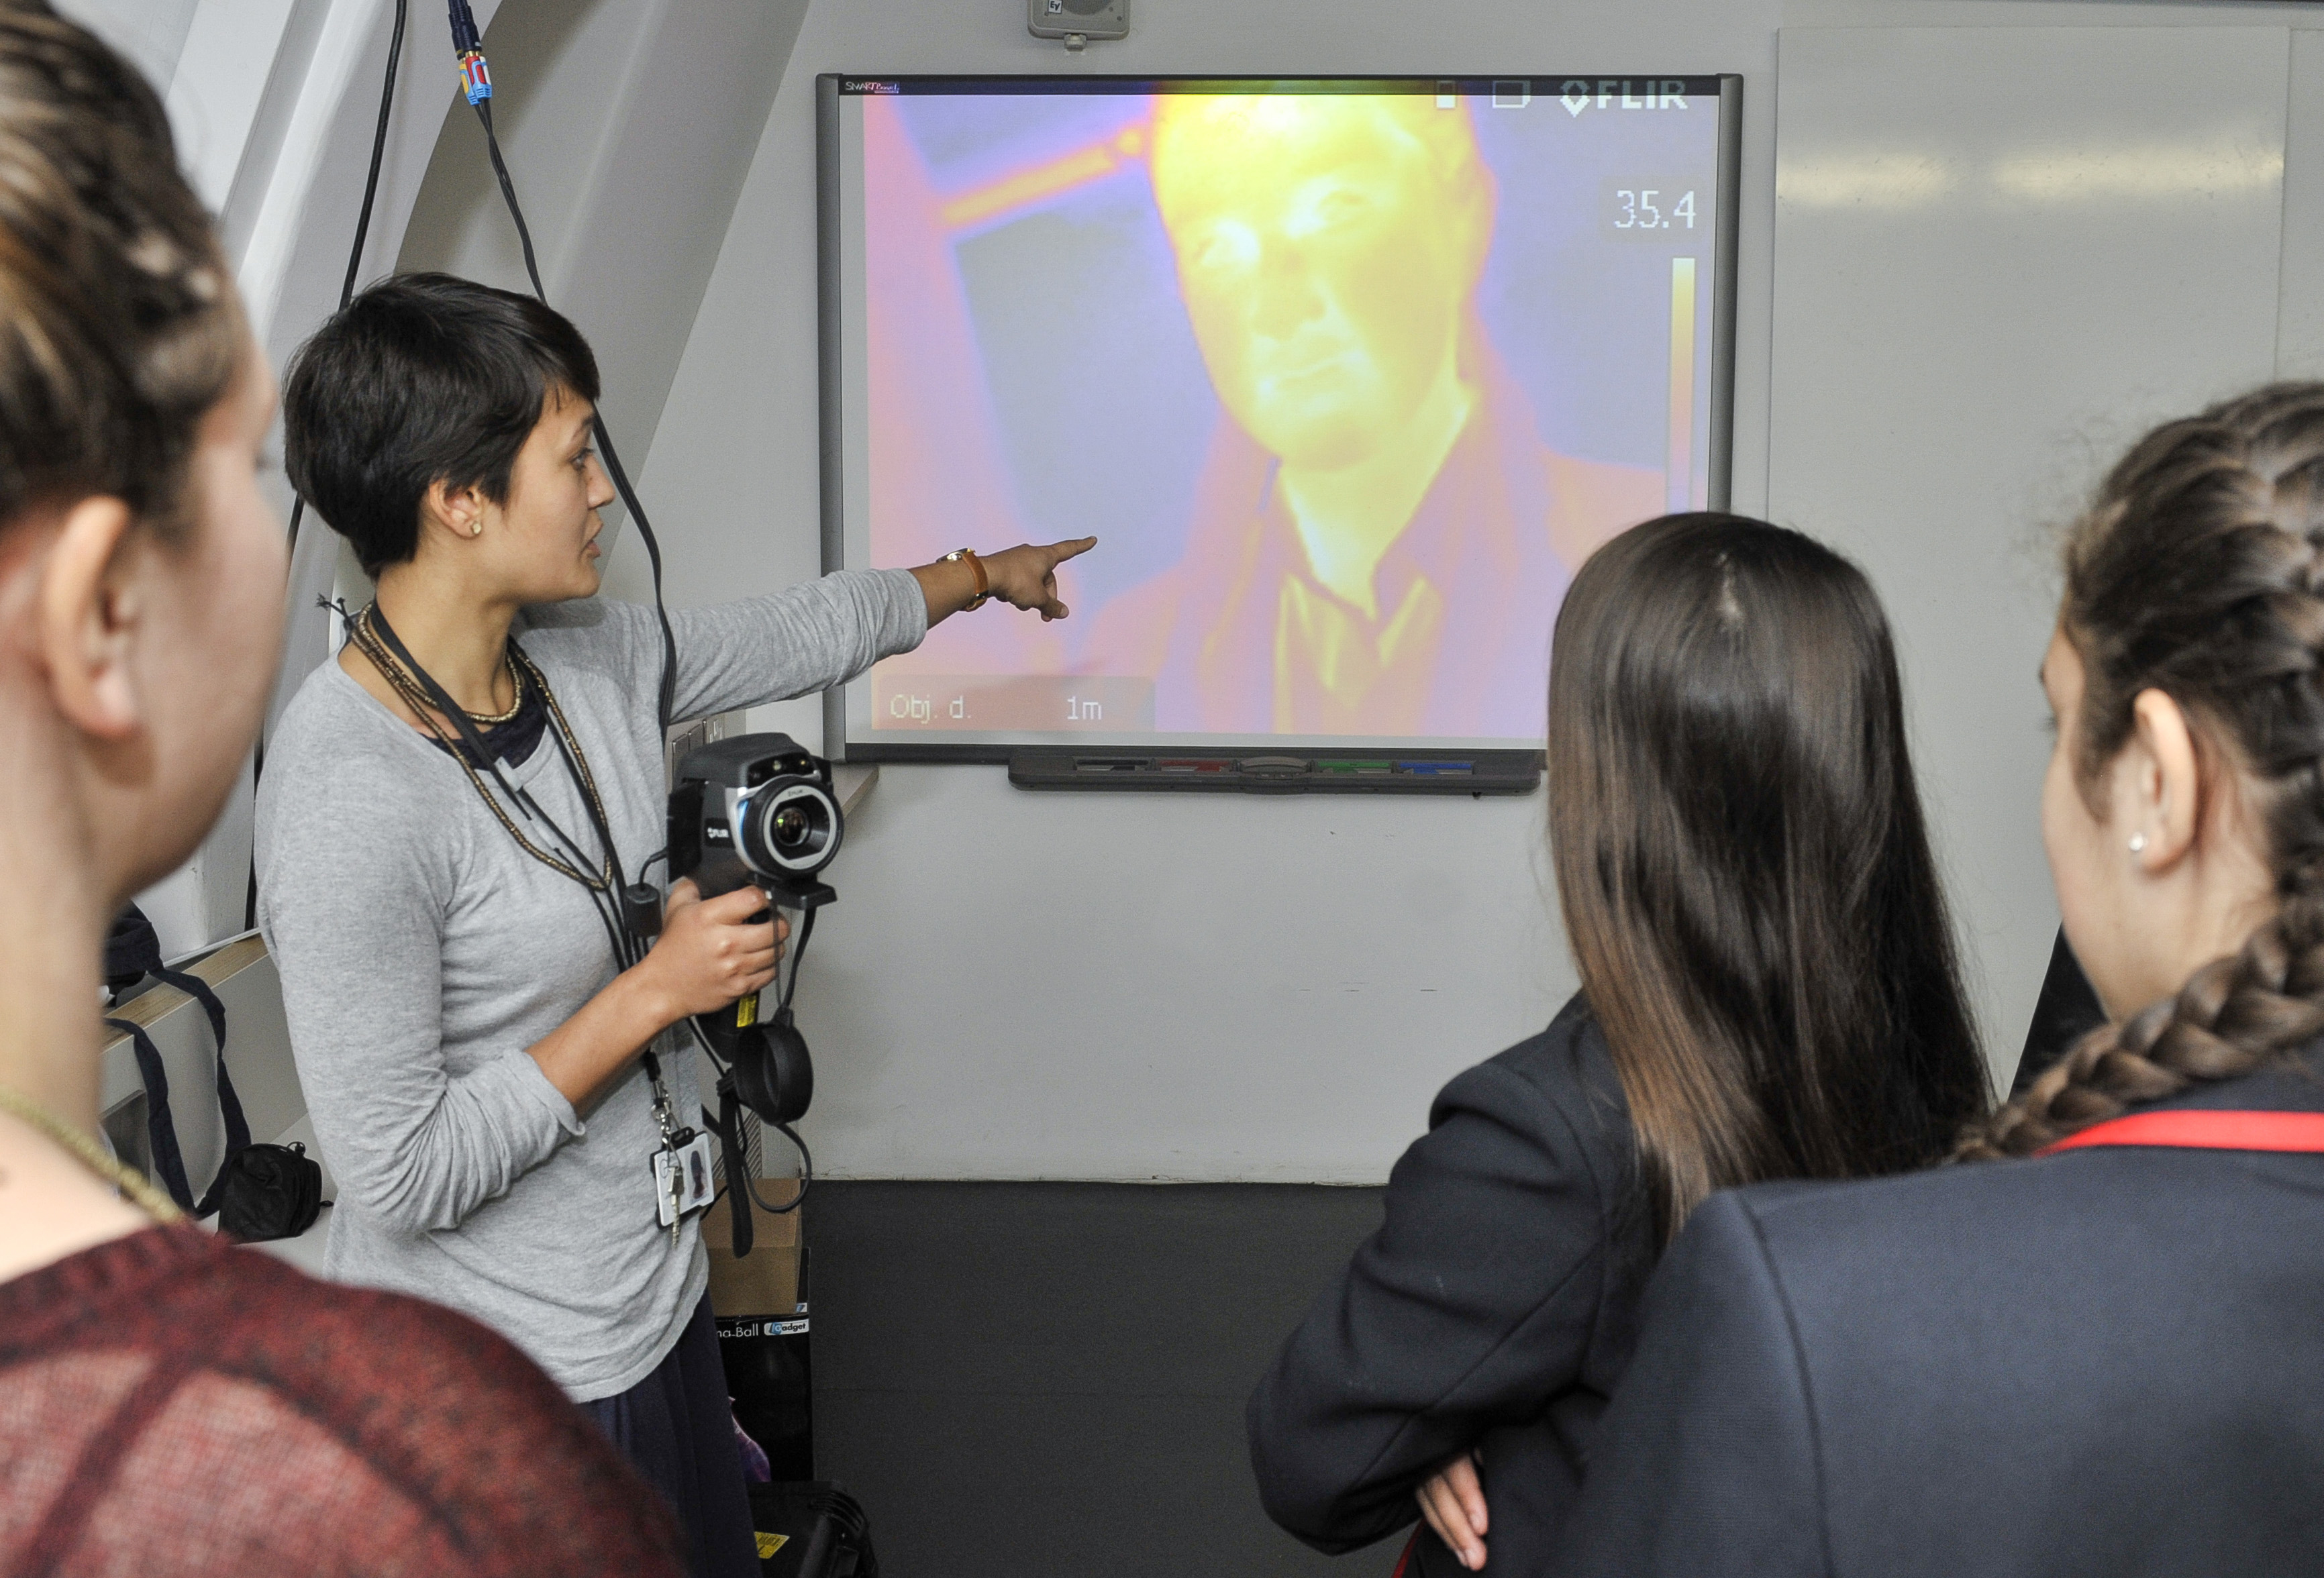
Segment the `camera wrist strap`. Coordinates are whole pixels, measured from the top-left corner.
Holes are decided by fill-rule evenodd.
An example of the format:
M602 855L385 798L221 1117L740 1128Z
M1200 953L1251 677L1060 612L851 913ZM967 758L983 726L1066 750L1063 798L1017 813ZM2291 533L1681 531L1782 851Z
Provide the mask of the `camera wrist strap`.
M706 1106L704 1119L713 1124L718 1137L727 1176L726 1181L732 1234L732 1251L738 1258L747 1256L753 1245L752 1197L746 1180L751 1167L742 1142L742 1120L731 1075L719 1080L719 1107L715 1120Z

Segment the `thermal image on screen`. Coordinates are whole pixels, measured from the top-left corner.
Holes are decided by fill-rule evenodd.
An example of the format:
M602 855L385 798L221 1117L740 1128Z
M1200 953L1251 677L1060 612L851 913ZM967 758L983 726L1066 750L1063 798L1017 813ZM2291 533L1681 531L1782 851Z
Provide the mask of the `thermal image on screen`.
M850 741L1536 745L1542 737L1550 631L1570 577L1596 546L1632 523L1712 500L1720 113L1717 78L1553 78L1366 84L845 81L838 86L837 203L844 496L844 563L908 566L964 546L981 550L1095 535L1100 546L1060 572L1071 619L1051 624L997 605L954 618L849 688Z

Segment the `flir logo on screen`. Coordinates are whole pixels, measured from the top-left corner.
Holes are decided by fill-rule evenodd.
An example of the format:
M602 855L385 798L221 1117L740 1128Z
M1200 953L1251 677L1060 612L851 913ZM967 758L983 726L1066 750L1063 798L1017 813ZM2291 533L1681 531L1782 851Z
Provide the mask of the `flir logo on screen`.
M1586 108L1634 110L1687 109L1686 83L1682 79L1647 79L1641 86L1629 79L1568 79L1560 84L1560 102L1571 115L1578 117ZM1500 102L1497 84L1496 103Z

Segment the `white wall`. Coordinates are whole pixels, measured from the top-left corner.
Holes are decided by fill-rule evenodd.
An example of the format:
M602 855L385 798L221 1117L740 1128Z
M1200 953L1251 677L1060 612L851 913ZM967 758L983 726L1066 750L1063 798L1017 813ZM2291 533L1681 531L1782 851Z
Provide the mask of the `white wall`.
M1543 869L1542 803L1037 796L1010 790L997 767L890 767L853 827L800 995L820 1078L807 1132L831 1176L1379 1179L1424 1121L1429 1096L1449 1075L1538 1027L1573 984ZM2310 19L2279 6L1785 0L1483 0L1425 6L1323 0L1146 0L1130 41L1073 58L1028 37L1011 0L815 0L807 14L669 399L641 483L671 549L670 599L682 605L776 588L817 573L813 84L816 72L1503 73L1613 69L1742 73L1746 78L1734 497L1738 510L1769 508L1770 381L1785 349L1775 334L1778 31L1789 27L2281 27ZM2037 528L2072 500L2118 436L2075 402L2043 407L2036 387L2002 450L1975 405L2025 370L2004 365L1927 390L1908 446L1926 463L1912 521L1841 494L1786 483L1776 513L1860 555L1898 617L1920 757L1970 957L1989 1055L2005 1079L2014 1065L2055 919L2030 842L2041 752L2024 649L2038 652L2051 590ZM2312 110L2293 116L2282 234L2285 360L2324 358L2324 318L2293 288L2324 272L2297 244L2324 231L2324 124ZM1999 612L1950 625L1922 593L1910 530L1946 514L1959 561L1991 576ZM2237 313L2273 310L2273 264L2236 275ZM818 710L793 702L759 720L819 739ZM2293 72L2324 73L2315 35L2293 40ZM1945 455L1972 460L1976 486L1945 492ZM642 585L625 543L612 583ZM2283 76L2246 89L2282 104ZM2123 323L2107 332L2133 343L2148 325Z
M2291 38L2282 27L1787 28L1782 41L1769 509L1861 559L1884 588L1911 690L1921 771L2000 1069L2013 1065L2058 921L2034 814L2049 743L2035 675L2055 616L2054 527L2072 518L2097 470L2151 426L2268 380L2276 371Z

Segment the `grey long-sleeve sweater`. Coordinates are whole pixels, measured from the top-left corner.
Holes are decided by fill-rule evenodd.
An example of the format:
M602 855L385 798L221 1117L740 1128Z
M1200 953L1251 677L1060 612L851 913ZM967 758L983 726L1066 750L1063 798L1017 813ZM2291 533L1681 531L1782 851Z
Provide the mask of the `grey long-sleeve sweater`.
M576 1114L526 1052L611 980L616 966L587 894L518 848L457 764L327 661L304 682L270 743L256 812L260 920L280 972L295 1059L318 1135L340 1190L325 1265L332 1277L426 1297L486 1322L525 1350L577 1401L606 1397L637 1383L669 1352L706 1284L706 1266L693 1220L675 1238L658 1225L650 1161L659 1143L647 1077L634 1063L590 1111ZM827 688L918 642L926 629L925 599L908 571L836 573L770 597L676 613L678 717L696 717ZM527 611L514 634L543 672L589 763L631 881L666 839L662 753L654 710L661 647L650 609L592 600ZM589 849L587 812L547 739L509 776ZM664 1058L680 1121L700 1121L691 1057Z

